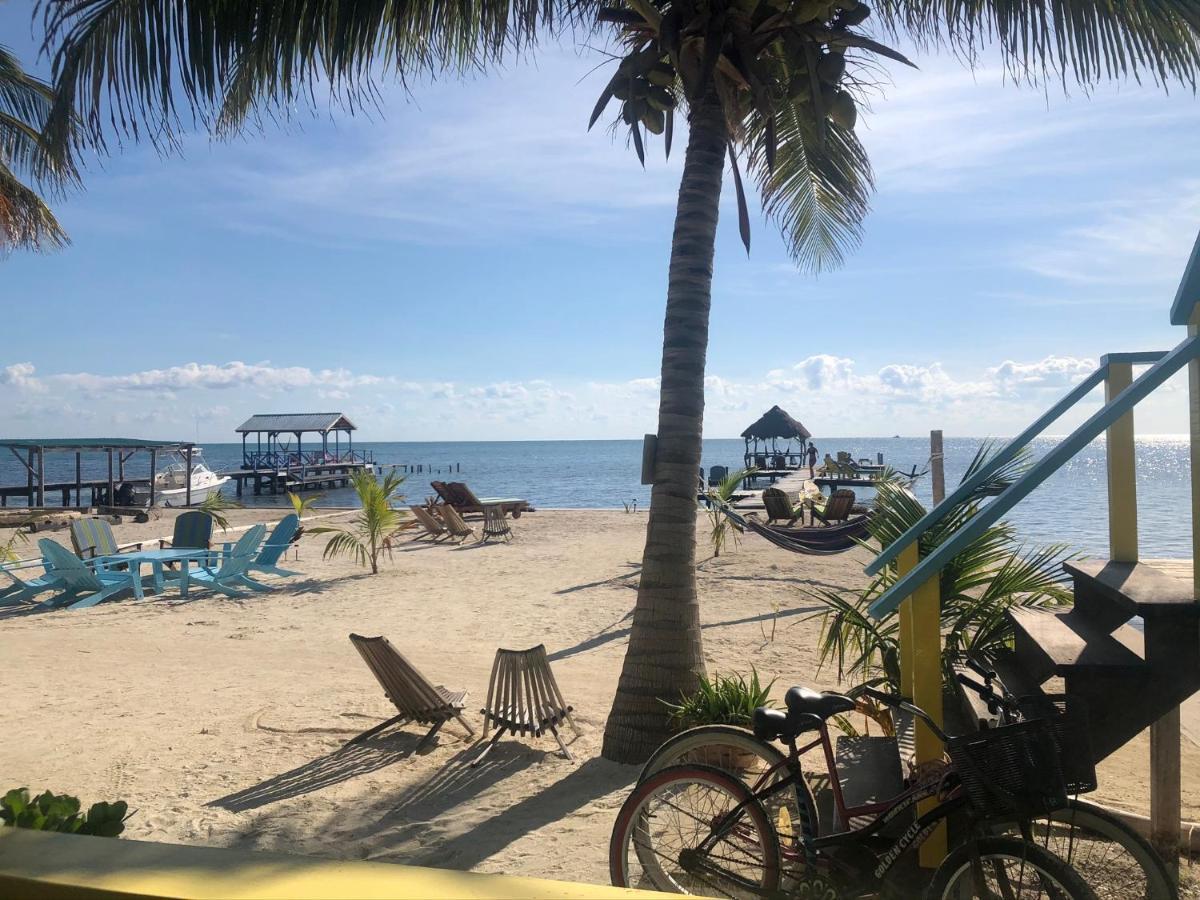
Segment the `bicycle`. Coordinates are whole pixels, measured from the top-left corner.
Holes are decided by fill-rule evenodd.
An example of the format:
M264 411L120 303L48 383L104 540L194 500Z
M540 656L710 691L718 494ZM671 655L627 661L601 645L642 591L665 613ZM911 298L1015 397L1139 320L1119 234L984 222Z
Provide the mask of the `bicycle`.
M1033 833L1044 847L1078 866L1100 900L1139 897L1149 900L1178 900L1178 889L1168 868L1147 840L1104 808L1072 796L1065 806L1032 823ZM786 757L772 744L758 739L748 730L728 725L709 725L679 733L660 746L642 768L638 783L667 766L697 762L714 766L736 776L755 791L786 776ZM813 792L803 779L788 790L771 796L768 810L783 842L782 852L787 856L787 847L829 831L821 824ZM1006 705L1009 711L1005 721L1021 720L1020 703L1007 692L988 698L996 673L969 658L966 662L986 683L962 682L979 693L994 714ZM846 810L839 784L833 798L839 821L848 821L848 813L861 814L863 810ZM821 746L819 738L799 749L800 756ZM849 691L851 698L862 692L861 688Z
M949 738L922 709L901 698L865 687L864 696L919 717L946 746L953 764L927 767L896 798L846 809L826 720L856 707L854 698L793 687L786 695L787 712L762 708L754 712L754 733L760 741L778 740L788 747L783 770L756 789L718 768L695 763L666 767L639 783L620 809L610 842L610 875L613 885L740 897L799 896L829 898L876 895L913 896L924 876L915 866L901 867L941 824L951 818L967 838L954 847L924 886L926 898L999 897L1012 900L1044 896L1060 899L1096 900L1092 890L1069 865L1038 845L1023 838L986 834L980 825L1000 816L1027 818L1063 805L1065 787L1057 764L1057 749L1046 722L1037 720L996 728L990 734ZM794 789L804 781L796 739L808 731L818 735L805 749L823 748L837 801L847 814L844 821L867 817L866 825L819 837L803 809L797 839L782 844L768 813L773 796L812 794ZM919 801L936 799L935 807L908 820Z

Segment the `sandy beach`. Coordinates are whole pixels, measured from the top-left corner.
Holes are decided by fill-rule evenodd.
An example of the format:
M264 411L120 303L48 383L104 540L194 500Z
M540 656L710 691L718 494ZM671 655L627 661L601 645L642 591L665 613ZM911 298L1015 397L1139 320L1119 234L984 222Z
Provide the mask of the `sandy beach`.
M347 559L321 560L324 537L306 536L291 567L305 573L272 593L238 601L196 592L193 602L179 603L177 593L85 609L0 618L6 734L2 754L5 785L74 793L86 801L126 799L137 812L128 822L127 836L143 839L274 850L606 883L608 830L637 770L599 759L600 740L625 650L646 521L644 512L544 510L517 519L512 543L462 546L401 542L378 576L367 575ZM837 672L817 669L818 608L805 589L861 585L865 551L829 557L795 557L751 535L735 550L698 566L705 648L710 671L747 671L751 660L781 695L791 683L838 688ZM504 740L477 770L466 767L472 745L456 725L447 726L427 753L412 754L422 730L405 727L343 750L344 741L395 713L346 637L350 632L386 636L435 682L470 691L467 719L477 726L495 650L544 644L583 734L566 733L577 762L563 760L552 740ZM1102 764L1099 800L1136 812L1148 811L1148 742L1145 735ZM1200 820L1200 749L1189 739L1184 748L1184 819ZM115 526L120 541L170 534L170 513L148 523ZM240 525L278 512L244 510L230 516Z

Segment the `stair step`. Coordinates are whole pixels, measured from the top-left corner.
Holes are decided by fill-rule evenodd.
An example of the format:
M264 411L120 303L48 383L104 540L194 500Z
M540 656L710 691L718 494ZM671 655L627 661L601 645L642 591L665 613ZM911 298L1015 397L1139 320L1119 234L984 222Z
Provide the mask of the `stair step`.
M1074 610L1060 611L1014 607L1007 612L1016 629L1016 654L1034 680L1088 671L1115 672L1119 670L1140 671L1145 669L1143 635L1130 625L1122 625L1111 633L1098 627Z
M1169 574L1147 563L1126 563L1103 560L1077 560L1064 563L1064 570L1074 578L1077 605L1084 606L1088 595L1093 595L1121 609L1131 616L1138 615L1147 618L1159 616L1187 616L1200 617L1200 605L1196 601L1191 579Z

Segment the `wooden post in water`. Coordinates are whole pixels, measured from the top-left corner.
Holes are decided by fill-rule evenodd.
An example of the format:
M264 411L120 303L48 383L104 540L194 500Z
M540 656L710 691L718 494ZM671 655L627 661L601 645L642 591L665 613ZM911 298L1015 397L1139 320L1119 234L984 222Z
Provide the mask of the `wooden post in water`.
M149 495L149 507L152 508L155 506L155 482L157 458L157 452L153 447L150 451Z
M40 508L45 506L45 470L44 463L45 447L38 447L37 477L37 505Z
M932 430L930 434L930 443L931 451L930 455L932 502L935 507L945 499L945 481L943 443L943 432L939 430Z
M75 480L76 502L76 506L81 506L81 452L76 450L75 457Z
M33 448L29 448L27 455L27 460L26 464L27 474L27 504L30 508L34 506L34 469L33 464L34 452Z
M113 452L110 447L107 451L107 462L108 466L107 475L107 488L106 505L112 506L114 502L114 483L113 460Z

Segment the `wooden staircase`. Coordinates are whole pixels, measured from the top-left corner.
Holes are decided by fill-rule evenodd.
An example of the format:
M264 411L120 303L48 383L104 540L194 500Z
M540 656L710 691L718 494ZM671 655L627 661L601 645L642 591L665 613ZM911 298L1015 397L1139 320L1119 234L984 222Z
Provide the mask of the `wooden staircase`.
M1092 749L1096 761L1102 760L1200 689L1200 606L1195 599L1191 580L1172 575L1145 563L1125 563L1097 560L1065 563L1064 569L1074 578L1074 606L1056 610L1012 609L1007 613L1015 628L1015 651L998 666L1001 678L1012 693L1061 693L1083 700L1089 713ZM1141 617L1141 628L1135 624L1135 617Z

